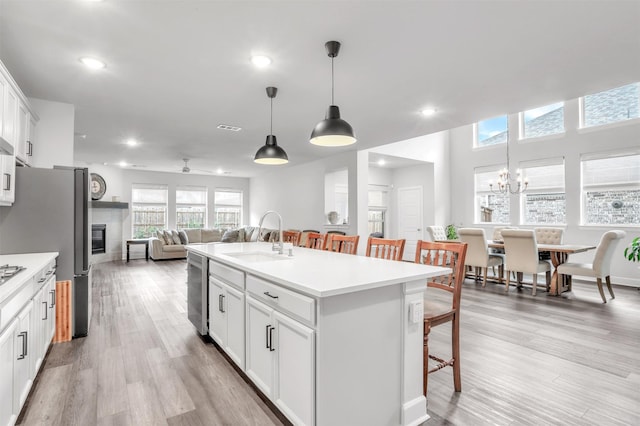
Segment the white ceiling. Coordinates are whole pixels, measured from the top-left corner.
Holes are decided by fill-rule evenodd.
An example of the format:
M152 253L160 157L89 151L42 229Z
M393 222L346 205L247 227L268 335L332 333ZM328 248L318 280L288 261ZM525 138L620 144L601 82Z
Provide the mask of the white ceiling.
M273 169L251 162L256 151L264 142L269 130L269 102L264 89L271 84L279 89L274 105L274 133L291 160L287 167L349 150L369 148L467 124L482 119L576 97L640 80L640 1L279 1L113 1L0 1L0 57L27 96L75 104L75 132L87 135L86 139L76 138L74 152L78 164L127 161L153 170L180 171L185 156L193 169L230 171L232 176L255 176ZM342 42L341 54L335 59L336 103L357 134L358 143L348 148L325 148L309 145L310 130L323 118L330 101L330 61L323 46L328 39ZM109 64L103 71L90 72L77 61L83 55L99 56ZM268 54L274 61L268 69L258 70L248 60L253 53ZM426 119L418 113L424 106L436 106L438 114ZM215 129L218 123L243 127L239 133ZM133 136L143 144L129 149L123 141Z

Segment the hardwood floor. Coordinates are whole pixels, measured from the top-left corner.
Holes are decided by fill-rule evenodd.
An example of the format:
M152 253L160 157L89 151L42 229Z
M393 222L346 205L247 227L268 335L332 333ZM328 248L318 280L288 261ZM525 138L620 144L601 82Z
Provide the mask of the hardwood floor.
M429 420L425 425L640 425L640 291L615 286L616 298L603 306L594 285L574 283L574 291L567 297L551 297L542 292L532 298L529 289L504 291L504 286L490 283L483 290L480 284L468 279L462 292L461 337L462 393L455 394L450 368L431 374L429 381ZM157 262L136 260L129 263L115 262L95 265L93 280L94 311L89 337L53 345L18 421L22 425L276 425L283 424L213 345L200 338L186 318L186 265L184 260ZM430 333L430 347L434 353L448 354L450 346L450 327L440 325Z

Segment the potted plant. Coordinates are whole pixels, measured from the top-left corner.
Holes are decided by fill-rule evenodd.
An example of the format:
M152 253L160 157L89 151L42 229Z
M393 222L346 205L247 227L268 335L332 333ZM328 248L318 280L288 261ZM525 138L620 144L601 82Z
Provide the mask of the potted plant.
M457 230L455 226L456 225L450 224L446 226L445 230L447 238L447 240L457 240L458 238Z
M627 260L634 262L640 262L640 237L636 237L636 238L632 240L631 244L624 250L624 255Z

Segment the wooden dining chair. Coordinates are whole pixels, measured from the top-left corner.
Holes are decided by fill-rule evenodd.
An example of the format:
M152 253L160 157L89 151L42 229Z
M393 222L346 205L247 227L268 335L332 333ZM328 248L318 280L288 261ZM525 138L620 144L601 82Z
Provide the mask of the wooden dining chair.
M452 270L452 274L431 278L426 285L434 290L426 290L424 300L424 343L423 366L423 394L427 396L428 375L448 366L453 367L454 388L456 392L461 392L460 347L460 341L459 330L461 289L465 274L465 258L467 250L467 242L450 243L423 241L418 241L416 250L415 263L446 267ZM452 323L452 356L448 361L429 353L428 338L431 328L448 322ZM445 304L434 301L433 292L443 294L450 302ZM438 365L429 369L429 359L436 361Z
M325 242L327 238L327 234L323 234L314 232L308 232L307 237L306 248L310 248L320 250L325 250Z
M290 230L285 230L287 231L283 231L283 242L286 243L292 243L294 247L295 246L298 246L301 236L302 233L300 231Z
M504 229L502 235L504 240L505 256L506 259L505 268L507 272L506 277L506 290L508 293L510 282L510 278L509 271L517 272L517 287L521 288L523 273L532 274L533 280L532 295L535 296L537 288L537 277L539 273L545 272L546 278L546 285L547 291L549 291L551 280L551 265L547 262L543 260L539 260L538 249L534 231L530 230Z
M359 235L353 235L353 236L334 234L328 234L325 249L329 251L357 255L357 250L359 239Z
M400 261L402 261L406 239L388 239L372 237L370 236L367 241L366 256L371 257Z
M568 276L569 284L573 275L595 277L599 292L604 304L607 303L602 286L602 280L604 277L609 292L612 298L615 298L611 285L610 278L611 260L616 247L620 240L627 234L623 231L615 230L606 232L602 235L601 239L597 247L593 262L592 264L567 262L557 266L557 272L562 275Z

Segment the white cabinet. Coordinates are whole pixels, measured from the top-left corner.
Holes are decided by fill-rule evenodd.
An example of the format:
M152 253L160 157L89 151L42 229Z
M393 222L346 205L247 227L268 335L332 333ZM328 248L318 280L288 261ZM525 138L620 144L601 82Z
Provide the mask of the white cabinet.
M246 373L254 382L294 424L314 425L315 351L314 330L296 321L255 299L250 295L246 295L247 320L246 329L246 346L247 350Z
M16 144L17 128L17 116L18 96L12 87L7 83L4 92L5 93L3 117L2 137L15 148Z
M209 334L223 349L240 368L244 370L245 356L244 319L244 293L210 275L209 282Z
M33 339L31 325L31 318L32 304L28 303L20 313L17 318L17 326L14 332L14 353L13 378L13 398L14 412L18 413L26 399L31 386L33 376L31 370L32 345Z
M37 285L42 286L33 299L33 305L31 321L33 348L33 353L31 365L32 376L35 377L40 368L52 339L55 332L55 275L52 274L53 270L50 270L37 280Z
M27 142L26 151L27 149L26 156L26 162L28 165L32 165L34 150L36 125L37 123L33 115L31 113L29 116L29 124L26 144Z
M12 204L15 200L15 160L13 155L0 155L0 170L2 174L0 193L0 206L7 206Z
M13 402L13 373L14 351L14 333L18 323L14 320L4 331L0 336L0 425L6 425L15 423L17 415L14 411Z
M17 111L17 128L16 137L14 145L15 153L16 158L23 163L26 163L27 151L27 143L29 127L29 113L26 106L22 102L18 102Z

